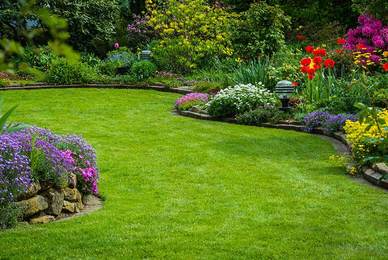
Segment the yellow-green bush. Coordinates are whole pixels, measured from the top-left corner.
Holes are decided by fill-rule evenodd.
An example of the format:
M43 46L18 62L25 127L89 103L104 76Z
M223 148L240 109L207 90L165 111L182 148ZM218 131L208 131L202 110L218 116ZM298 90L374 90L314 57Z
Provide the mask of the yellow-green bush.
M182 1L174 0L167 0L163 1L153 0L147 0L147 7L149 14L149 18L148 25L158 32L160 38L152 47L154 58L158 64L162 69L167 69L179 72L188 72L198 67L212 58L231 56L233 52L230 39L231 35L229 28L231 21L236 17L222 8L211 6L204 0L186 0Z

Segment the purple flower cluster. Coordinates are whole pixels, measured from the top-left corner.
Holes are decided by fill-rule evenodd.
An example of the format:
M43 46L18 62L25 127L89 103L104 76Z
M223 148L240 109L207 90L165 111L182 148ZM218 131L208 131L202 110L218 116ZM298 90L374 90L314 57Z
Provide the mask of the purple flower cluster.
M27 155L24 153L22 144L11 136L6 134L4 135L0 135L0 205L14 200L15 195L26 190L31 183L31 176L30 161Z
M209 99L209 97L207 94L201 93L192 93L185 95L178 99L175 104L178 109L188 104L192 104L207 103Z
M92 193L97 194L98 192L98 185L97 187L98 179L98 173L96 169L92 167L89 168L83 169L82 168L81 172L83 180L87 185L84 186L84 188L83 192L87 193L91 191Z
M312 131L315 128L322 126L323 123L329 118L330 114L331 113L320 111L315 111L308 114L304 117L304 123L308 131Z
M317 127L321 127L326 131L330 133L333 133L338 131L342 131L345 124L347 120L356 121L357 117L355 115L349 114L331 114L327 112L321 111L315 111L310 113L305 116L304 121L306 128L307 131L311 131Z
M356 116L352 114L340 114L334 115L330 114L326 121L322 123L322 127L329 132L332 133L339 131L343 131L343 127L345 124L347 120L353 121L357 121L358 120Z
M79 188L86 193L97 193L98 173L95 152L92 147L88 144L80 137L71 135L67 136L56 135L48 130L34 127L17 132L4 134L0 135L0 204L4 202L11 202L17 194L24 191L31 185L32 181L67 181L70 173L74 173L84 180L79 183L86 185Z
M359 16L358 21L360 25L357 28L349 29L346 35L346 42L344 48L349 50L356 51L372 53L370 59L375 63L380 63L381 57L374 52L379 51L384 51L388 50L388 26L384 26L381 21L367 14Z
M142 16L138 15L134 14L136 15L133 15L133 21L130 25L129 23L127 27L128 32L133 33L147 33L148 31L147 25L148 19L146 16Z

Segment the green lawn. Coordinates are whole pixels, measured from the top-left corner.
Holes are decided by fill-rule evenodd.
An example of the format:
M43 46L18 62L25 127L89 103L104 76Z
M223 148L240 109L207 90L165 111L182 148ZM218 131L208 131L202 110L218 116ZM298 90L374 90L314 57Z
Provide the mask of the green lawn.
M20 104L12 119L39 125L60 133L73 133L82 135L96 148L102 177L99 187L106 198L103 210L66 221L37 226L23 226L0 233L0 258L152 258L218 258L310 258L314 259L331 258L383 258L388 256L388 193L352 179L344 174L344 170L328 159L335 152L331 144L317 137L302 133L196 120L172 115L173 102L179 96L175 94L140 90L94 90L66 89L4 92L7 104Z

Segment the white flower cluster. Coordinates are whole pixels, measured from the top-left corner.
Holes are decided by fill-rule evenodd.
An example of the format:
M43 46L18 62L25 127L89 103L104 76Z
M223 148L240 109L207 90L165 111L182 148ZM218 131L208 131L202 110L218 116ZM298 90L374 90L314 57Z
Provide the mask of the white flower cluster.
M265 88L263 84L261 82L254 84L241 84L221 90L218 94L214 96L208 104L208 109L210 114L217 116L231 116L255 109L259 107L273 107L277 104L277 99L276 95L275 95Z

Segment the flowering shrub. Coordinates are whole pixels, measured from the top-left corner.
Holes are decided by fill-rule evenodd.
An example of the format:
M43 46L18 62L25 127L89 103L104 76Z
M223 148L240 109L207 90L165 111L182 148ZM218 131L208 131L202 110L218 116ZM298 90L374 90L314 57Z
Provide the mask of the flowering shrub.
M388 26L384 26L381 21L367 14L365 14L358 17L359 26L353 29L349 29L346 35L346 43L344 44L344 48L353 52L355 61L354 60L355 64L359 65L365 69L366 69L370 66L378 67L381 65L384 71L384 64L386 64L387 60L388 53L385 52L388 50Z
M200 105L203 105L207 103L209 98L207 94L199 93L190 93L180 98L176 101L175 105L177 109L182 111L191 109L192 107Z
M323 111L315 111L310 113L305 116L304 121L306 128L307 131L312 131L314 128L321 127L327 132L329 133L333 133L339 131L343 131L343 127L348 120L352 121L356 121L357 120L356 116L355 116L351 114L331 114L327 112Z
M346 121L344 128L347 140L351 143L352 149L352 154L355 161L362 165L368 164L372 162L381 161L388 162L388 110L386 109L377 113L376 118L372 115L369 115L365 118L359 121L351 122L353 121Z
M277 105L278 100L277 96L270 92L269 90L265 89L263 83L257 83L256 86L252 84L246 84L248 85L241 84L221 90L208 104L208 111L210 115L222 117L234 116L249 111L253 110L260 107L273 107Z
M147 25L153 28L158 34L161 39L152 46L152 50L160 68L173 70L176 72L189 72L208 60L211 56L224 57L231 56L233 53L230 40L231 34L228 29L229 23L233 16L223 8L210 5L208 1L202 0L181 1L175 0L157 1L159 0L147 0L146 4L149 12Z

